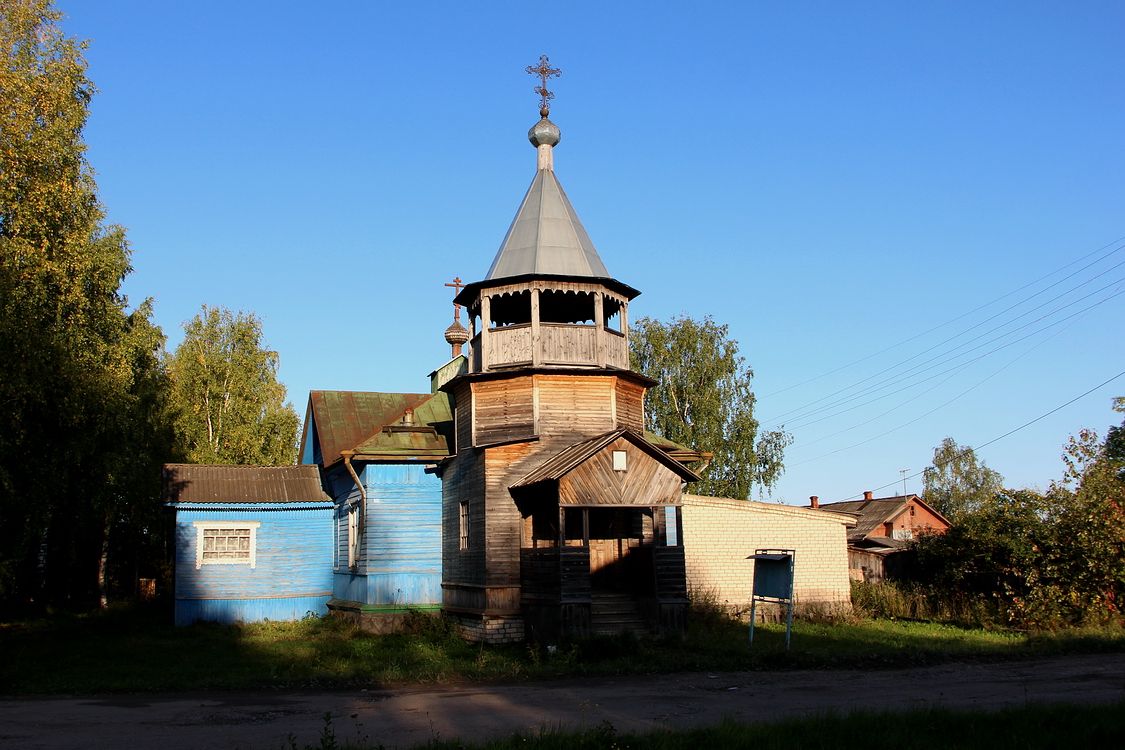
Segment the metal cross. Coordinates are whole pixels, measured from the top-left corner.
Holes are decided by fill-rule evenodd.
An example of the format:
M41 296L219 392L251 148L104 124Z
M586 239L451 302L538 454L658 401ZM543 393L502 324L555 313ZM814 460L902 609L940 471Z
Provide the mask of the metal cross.
M549 113L549 100L554 99L554 94L548 90L547 85L548 78L557 77L562 73L561 69L551 68L547 55L541 55L538 66L528 66L525 71L529 74L537 76L541 79L541 83L534 90L541 98L541 102L540 113L542 117L547 117Z
M455 298L465 286L459 276L454 279L452 283L445 283L445 287L451 287L455 289ZM454 320L458 322L460 321L460 313L461 307L458 303L454 302Z

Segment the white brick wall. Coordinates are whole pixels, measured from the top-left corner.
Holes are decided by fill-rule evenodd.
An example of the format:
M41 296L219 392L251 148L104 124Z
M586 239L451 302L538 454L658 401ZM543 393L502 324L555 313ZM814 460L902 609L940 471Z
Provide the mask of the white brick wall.
M797 608L850 608L850 589L845 528L855 522L848 517L823 511L750 501L692 495L683 495L683 530L688 586L693 595L713 596L719 603L738 611L749 610L753 575L753 560L744 559L760 548L795 549L794 595Z
M446 615L451 617L460 630L462 637L472 642L483 642L492 644L520 642L524 640L524 623L522 617L470 616L457 615Z

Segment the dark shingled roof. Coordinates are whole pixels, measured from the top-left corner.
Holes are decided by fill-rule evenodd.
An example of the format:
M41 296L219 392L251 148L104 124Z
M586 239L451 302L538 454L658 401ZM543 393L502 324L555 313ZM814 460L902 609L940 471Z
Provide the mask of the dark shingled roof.
M272 466L247 466L180 464L164 464L162 501L181 504L240 503L259 504L268 503L330 503L331 499L323 491L318 467L314 465Z

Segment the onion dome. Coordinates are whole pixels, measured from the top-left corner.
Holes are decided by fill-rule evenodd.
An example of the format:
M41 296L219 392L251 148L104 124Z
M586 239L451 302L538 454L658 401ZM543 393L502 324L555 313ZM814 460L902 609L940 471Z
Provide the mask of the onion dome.
M561 136L561 132L558 127L544 115L528 132L528 137L531 144L537 147L542 146L554 147L560 142Z
M470 337L468 330L463 326L459 320L455 320L444 332L444 338L451 346L465 343L469 341Z

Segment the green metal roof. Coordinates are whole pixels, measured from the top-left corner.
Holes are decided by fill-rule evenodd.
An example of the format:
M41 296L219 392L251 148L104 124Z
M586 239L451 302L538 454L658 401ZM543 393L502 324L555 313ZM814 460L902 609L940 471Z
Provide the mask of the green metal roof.
M652 432L647 430L642 433L646 441L663 450L678 461L685 462L693 462L711 459L711 453L698 451Z
M329 465L339 460L341 451L353 450L357 455L380 454L407 457L445 456L449 454L449 441L443 423L452 423L450 396L444 393L431 394L342 391L311 391L310 408L316 428L324 464ZM403 429L402 418L408 409L414 409L414 429Z
M437 393L414 408L413 425L390 424L381 426L379 430L354 447L357 457L397 457L439 460L450 455L452 418L451 399L447 393Z

